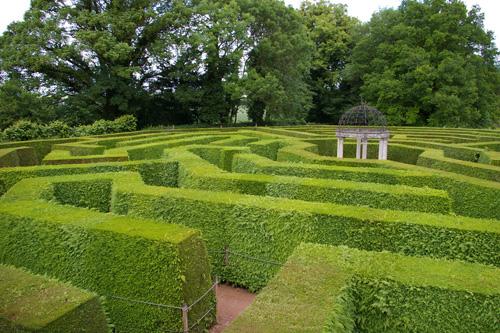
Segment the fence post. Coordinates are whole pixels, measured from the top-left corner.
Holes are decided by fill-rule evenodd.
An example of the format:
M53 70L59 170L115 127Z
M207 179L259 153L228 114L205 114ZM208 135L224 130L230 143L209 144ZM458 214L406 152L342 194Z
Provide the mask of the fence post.
M189 323L188 316L189 308L187 304L184 304L182 308L182 314L183 328L183 332L185 333L189 333Z

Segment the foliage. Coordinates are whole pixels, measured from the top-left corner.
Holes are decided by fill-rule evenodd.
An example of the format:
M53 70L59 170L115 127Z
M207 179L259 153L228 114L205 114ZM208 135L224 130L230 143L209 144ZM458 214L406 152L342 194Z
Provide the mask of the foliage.
M421 257L408 257L392 253L362 251L346 247L337 247L314 244L300 244L288 259L283 268L257 296L253 304L227 328L227 332L301 332L305 331L345 333L351 332L448 332L495 331L497 324L496 314L500 301L500 269L489 266Z
M28 120L20 120L15 123L11 126L7 128L3 131L3 138L9 141L20 141L37 139L45 137L44 126L37 123L32 122Z
M313 122L332 122L337 123L342 113L349 106L359 102L358 97L352 95L352 90L348 82L344 78L343 72L354 46L354 31L359 24L357 20L347 15L347 5L333 4L326 0L322 0L317 2L307 1L302 2L299 12L304 18L308 33L315 46L310 72L309 82L313 95L313 106L309 112L307 120Z
M21 120L6 128L2 133L3 140L8 141L19 141L32 140L46 138L62 138L76 136L84 136L108 134L124 132L135 131L137 127L137 119L131 115L124 115L112 121L104 120L98 120L90 125L84 125L76 127L71 127L59 120L53 121L45 125L32 122L28 120Z
M153 124L202 122L212 124L232 123L245 99L253 106L258 99L260 109L267 112L266 120L287 118L302 119L309 105L309 92L304 82L308 69L310 44L299 16L294 10L278 0L253 1L245 0L208 0L163 2L159 0L123 1L112 2L79 0L70 3L64 2L34 1L23 21L11 24L0 40L1 69L4 74L5 93L12 97L5 102L0 111L10 121L20 119L24 113L11 113L21 109L22 104L11 90L18 90L36 103L32 103L33 113L40 117L49 117L53 112L60 119L71 124L89 123L99 119L112 119L125 114L136 114L140 126ZM257 85L269 80L276 94L257 92ZM26 118L39 120L27 113ZM44 101L52 101L48 107Z
M69 188L60 187L55 191L48 180L36 179L17 183L11 194L6 195L0 207L1 220L0 227L4 236L0 241L0 250L2 262L26 267L35 272L48 274L69 281L76 285L109 297L108 307L110 318L118 330L132 330L138 332L147 332L181 328L181 317L179 309L167 309L138 304L131 307L130 303L114 299L110 296L119 296L137 300L180 306L185 302L190 304L211 285L209 268L205 259L194 262L185 258L206 258L206 250L198 232L179 226L153 223L149 221L111 215L84 209L64 206L43 202L39 198L54 199L53 195L62 198L68 198L64 193L71 193ZM190 312L190 321L199 318L211 304L211 298L207 297ZM105 198L97 193L100 189L106 191L106 187L97 187L93 189L94 199Z
M483 16L477 6L468 12L465 4L460 1L433 0L427 1L405 0L397 10L387 9L375 14L366 27L367 31L360 36L352 52L351 63L345 68L351 82L362 82L360 88L363 97L385 113L391 125L421 125L463 127L483 127L495 125L498 121L498 91L500 76L498 68L495 64L495 58L498 54L491 32L485 32L483 25Z

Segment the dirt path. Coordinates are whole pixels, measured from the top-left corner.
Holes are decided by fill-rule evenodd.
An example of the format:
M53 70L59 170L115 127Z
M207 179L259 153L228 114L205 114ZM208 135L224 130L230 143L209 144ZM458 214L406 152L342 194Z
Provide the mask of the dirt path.
M255 295L242 288L237 288L224 284L220 284L217 288L216 294L217 298L217 323L210 331L210 333L220 333L242 312L253 302Z

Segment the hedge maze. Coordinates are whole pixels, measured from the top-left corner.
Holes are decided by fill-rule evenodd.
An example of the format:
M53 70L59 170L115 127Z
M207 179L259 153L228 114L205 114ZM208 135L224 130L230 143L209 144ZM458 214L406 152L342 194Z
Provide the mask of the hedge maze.
M44 274L100 296L110 324L104 329L119 332L184 332L201 332L215 322L215 301L213 283L215 278L259 292L255 303L230 326L228 332L382 332L391 331L480 332L495 331L499 326L500 288L500 130L409 128L391 128L388 161L378 161L376 144L369 144L368 160L355 160L355 142L344 143L344 159L337 159L334 126L305 126L297 127L148 131L102 136L7 143L0 146L0 263L24 268L35 274Z

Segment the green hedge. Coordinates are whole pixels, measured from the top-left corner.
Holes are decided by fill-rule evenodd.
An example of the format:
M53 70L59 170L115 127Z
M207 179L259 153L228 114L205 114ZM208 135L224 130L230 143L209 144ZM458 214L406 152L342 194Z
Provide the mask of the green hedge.
M79 140L75 138L68 138L66 139L50 139L40 140L24 141L16 142L0 143L0 149L10 148L25 147L29 147L34 148L37 160L38 165L43 159L51 150L54 144L63 143L73 142Z
M477 178L500 182L500 167L496 166L492 166L447 158L444 155L442 151L434 150L426 150L419 158L417 164L424 167L442 170L461 174Z
M60 144L54 144L52 150L66 150L70 152L72 157L73 156L99 155L102 155L106 148L105 146L87 143L84 141L81 142L73 143Z
M232 171L246 173L254 173L274 175L284 175L315 178L338 179L362 182L371 182L385 184L399 184L420 187L426 186L447 191L452 201L452 211L460 215L476 217L500 219L500 207L497 200L500 195L500 185L482 180L477 180L459 175L433 171L411 166L406 170L398 170L394 169L354 167L283 162L276 162L255 155L245 154L234 155Z
M119 331L158 332L181 329L181 312L177 309L163 308L117 299L111 296L118 296L136 300L180 306L184 303L190 304L211 286L210 275L205 246L197 231L179 226L155 223L151 221L100 213L86 209L63 206L32 200L24 201L19 199L21 193L28 197L40 184L41 179L29 179L19 183L11 190L18 195L12 198L7 196L0 205L0 257L3 263L26 267L36 273L46 273L63 280L70 281L75 285L108 297L108 307L110 318ZM209 296L197 304L189 313L192 324L213 305L213 297ZM214 318L209 315L200 327L206 327ZM65 187L66 195L76 197L69 189ZM48 183L45 178L42 188Z
M277 154L277 161L282 161L319 164L328 165L334 165L372 167L390 167L385 161L371 160L365 160L346 158L340 159L330 156L322 156L318 154L319 150L317 145L305 142L295 141L294 143L290 143L280 149ZM371 154L374 154L373 149Z
M408 210L441 213L445 214L450 212L451 202L446 192L437 190L396 185L383 185L372 183L361 183L342 180L308 179L294 177L228 173L223 172L192 153L184 151L171 151L169 156L180 163L180 168L178 185L182 187L221 191L229 191L248 194L261 195L320 202L332 202L340 204L398 210ZM215 156L206 159L219 160L220 151L213 149L199 149L202 156L210 153Z
M32 147L16 147L14 148L8 148L0 149L0 167L5 167L28 166L37 165L38 161L36 156L35 151Z
M47 155L46 155L42 162L42 165L49 165L72 164L87 164L91 163L114 162L119 162L128 161L128 157L126 153L118 154L110 155L112 154L101 155L103 154L95 155L90 155L72 156L70 151L60 150L54 150Z
M145 161L132 161L120 163L100 163L81 165L52 165L31 167L15 168L0 168L0 195L2 195L10 188L20 180L29 178L55 176L85 174L128 171L138 171L147 184L153 185L170 186L176 186L177 182L177 167L176 162L169 162L162 160L149 160Z
M224 331L229 333L262 332L282 333L289 332L464 332L495 332L498 328L498 310L500 306L500 269L484 265L433 259L408 257L389 253L368 252L344 247L334 247L311 244L302 244L295 250L279 273L257 297L250 307Z
M175 140L167 140L157 143L145 144L128 148L124 147L128 153L129 159L132 160L156 159L162 157L165 149L170 148L195 144L204 144L209 143L221 138L221 136L216 136L212 135L208 136L204 135L199 137L179 139Z
M220 140L218 140L211 143L220 146L245 146L248 144L259 140L258 138L252 137L247 136L238 134L233 134L235 135L231 135L231 137Z
M262 141L255 142L248 145L252 153L268 158L272 160L276 160L279 149L285 146L281 140L260 140Z
M308 241L336 245L346 245L368 250L398 252L410 255L422 255L471 261L500 266L500 227L496 221L422 213L384 210L265 197L222 192L142 186L131 181L130 176L128 181L115 181L111 210L116 213L149 218L182 224L201 230L211 249L218 253L226 246L238 252L282 262L301 241ZM277 268L236 257L230 259L234 265L222 266L221 254L212 257L216 272L229 281L246 286L254 290L262 287L275 272Z
M111 331L99 297L93 293L74 287L67 283L60 282L46 277L32 274L24 270L10 266L0 265L0 331L4 333L36 332L47 333L88 332L103 333Z

